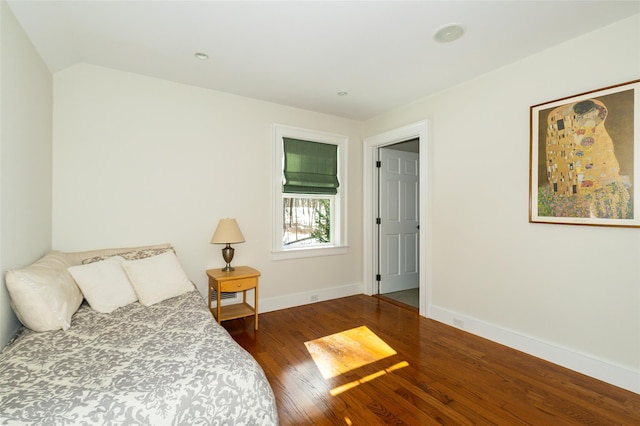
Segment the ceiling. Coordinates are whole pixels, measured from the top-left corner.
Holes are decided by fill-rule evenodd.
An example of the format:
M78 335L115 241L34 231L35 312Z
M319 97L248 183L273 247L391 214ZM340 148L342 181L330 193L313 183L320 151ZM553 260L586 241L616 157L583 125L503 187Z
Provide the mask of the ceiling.
M53 74L77 63L88 63L324 113L360 120L364 120L460 83L565 41L640 12L640 1L412 1L308 1L286 2L264 1L60 1L7 0L7 3ZM458 41L437 43L433 36L437 29L449 23L461 24L466 32ZM195 58L196 51L206 53L210 59L203 61Z

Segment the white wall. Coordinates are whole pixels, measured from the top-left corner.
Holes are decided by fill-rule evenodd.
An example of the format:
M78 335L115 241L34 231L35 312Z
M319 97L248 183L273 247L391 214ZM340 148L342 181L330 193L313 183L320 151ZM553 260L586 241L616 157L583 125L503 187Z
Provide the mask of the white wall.
M428 189L430 208L430 313L436 319L450 323L463 321L466 329L640 393L640 230L528 223L529 106L539 103L640 78L640 15L634 17L571 41L443 92L382 115L365 123L365 137L375 135L424 119L430 120L430 185Z
M10 301L4 282L4 271L25 266L43 255L51 246L51 163L52 77L5 2L0 0L0 38L1 42L0 71L0 268L2 272L2 283L0 287L0 349L18 328L19 324L10 307Z
M313 293L322 299L362 292L361 167L361 145L362 123L91 65L79 64L54 75L53 202L53 247L64 251L165 242L172 242L188 275L204 294L206 287L205 269L224 266L219 246L208 243L220 217L235 217L247 241L236 245L235 265L247 264L261 270L260 293L262 311L309 302ZM275 123L346 135L349 139L348 196L348 254L273 262L270 255L272 221L272 150L271 127Z

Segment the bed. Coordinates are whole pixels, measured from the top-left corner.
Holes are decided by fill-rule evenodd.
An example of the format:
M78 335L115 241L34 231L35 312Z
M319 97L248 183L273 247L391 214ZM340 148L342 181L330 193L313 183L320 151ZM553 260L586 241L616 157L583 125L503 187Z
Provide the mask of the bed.
M254 359L232 339L225 329L215 322L201 294L190 284L191 288L171 297L149 304L143 298L107 312L98 312L84 297L78 309L72 313L68 326L52 330L37 331L24 326L0 355L0 424L40 424L61 425L92 424L119 425L124 424L147 425L276 425L278 421L274 395L263 371ZM63 266L76 264L80 258L97 253L86 252L64 256ZM92 257L99 265L115 251L108 251ZM11 288L12 304L20 303L20 297ZM7 287L16 281L7 277Z

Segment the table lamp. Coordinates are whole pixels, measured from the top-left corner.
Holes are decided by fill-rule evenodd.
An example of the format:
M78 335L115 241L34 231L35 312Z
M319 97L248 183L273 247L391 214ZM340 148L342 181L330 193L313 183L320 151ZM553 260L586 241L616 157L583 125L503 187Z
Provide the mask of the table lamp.
M226 263L226 267L221 270L224 271L231 271L236 270L230 264L234 256L234 248L232 248L230 244L235 243L240 243L245 242L244 236L240 230L235 219L231 218L224 218L219 220L219 222L211 240L211 244L227 244L222 250L222 254L223 258Z

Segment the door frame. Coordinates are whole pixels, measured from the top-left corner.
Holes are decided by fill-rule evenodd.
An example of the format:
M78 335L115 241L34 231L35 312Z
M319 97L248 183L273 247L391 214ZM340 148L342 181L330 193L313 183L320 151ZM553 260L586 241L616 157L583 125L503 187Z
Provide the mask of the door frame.
M363 184L363 215L364 257L363 261L364 271L364 294L373 295L376 287L375 276L378 266L378 250L377 225L375 220L379 195L377 189L377 171L375 166L378 148L415 138L419 138L419 207L420 211L419 258L419 314L426 317L430 317L429 307L430 293L430 271L429 267L430 251L428 246L430 227L428 194L429 196L428 138L429 122L425 120L369 137L364 139Z

